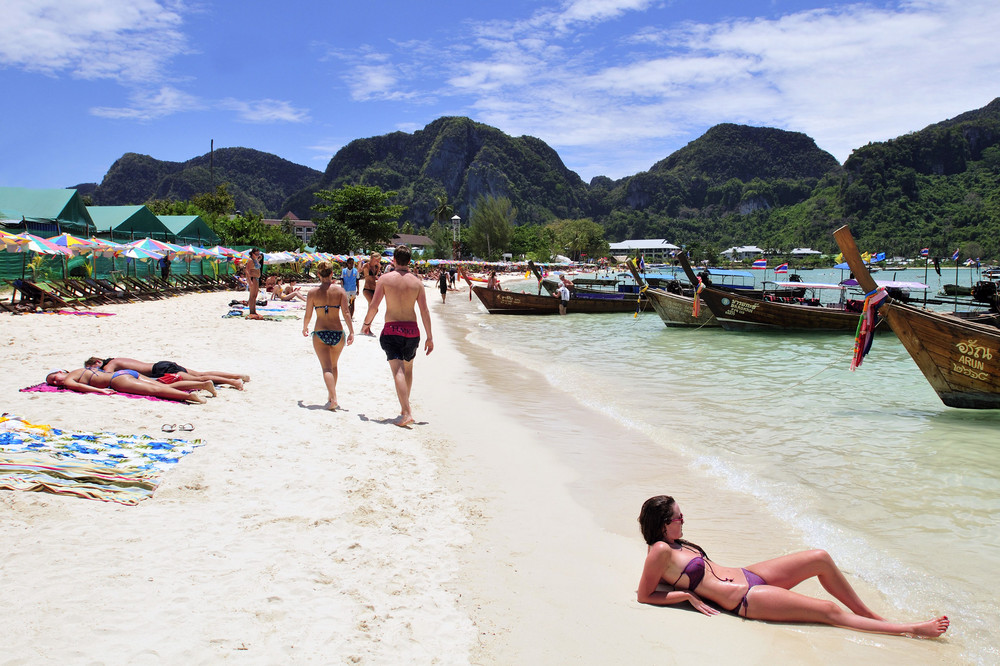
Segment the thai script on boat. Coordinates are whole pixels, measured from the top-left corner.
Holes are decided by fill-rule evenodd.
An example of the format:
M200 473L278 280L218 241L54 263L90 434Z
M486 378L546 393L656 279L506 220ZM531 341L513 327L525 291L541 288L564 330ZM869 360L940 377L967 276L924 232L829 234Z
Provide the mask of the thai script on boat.
M987 347L980 345L978 340L970 339L970 340L956 343L956 346L961 354L973 357L978 359L980 358L988 360L993 358L991 350Z
M953 364L953 372L981 381L987 380L990 374L985 371L984 360L992 360L993 354L991 349L982 345L975 339L965 340L955 345L961 355Z
M733 300L725 314L730 315L746 314L754 312L757 308L759 304L755 302L739 301Z
M520 299L516 299L512 296L508 294L501 294L497 296L497 303L501 305L511 305L517 303L519 303Z

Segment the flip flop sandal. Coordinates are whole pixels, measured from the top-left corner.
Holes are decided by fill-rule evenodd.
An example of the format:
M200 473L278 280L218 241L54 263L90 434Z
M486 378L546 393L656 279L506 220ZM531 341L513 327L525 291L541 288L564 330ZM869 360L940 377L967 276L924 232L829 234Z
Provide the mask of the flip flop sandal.
M190 423L186 423L188 424L184 424L180 425L178 429L181 431L194 431L194 426Z
M162 424L164 425L160 429L164 432L173 432L177 430L177 425L175 424Z

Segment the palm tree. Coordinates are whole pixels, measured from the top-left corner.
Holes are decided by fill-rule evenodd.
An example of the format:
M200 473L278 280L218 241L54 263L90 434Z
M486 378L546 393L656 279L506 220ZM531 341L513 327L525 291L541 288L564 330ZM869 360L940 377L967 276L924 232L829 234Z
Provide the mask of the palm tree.
M437 204L431 211L435 220L444 223L449 222L454 213L454 209L448 202L448 198L446 194L444 195L439 195L435 197Z

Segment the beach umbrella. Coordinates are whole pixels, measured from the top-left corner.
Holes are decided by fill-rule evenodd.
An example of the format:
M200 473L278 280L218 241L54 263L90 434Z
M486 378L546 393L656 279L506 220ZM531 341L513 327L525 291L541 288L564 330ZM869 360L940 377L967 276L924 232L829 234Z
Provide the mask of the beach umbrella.
M130 247L122 253L122 256L133 259L140 260L161 259L164 255L164 254L137 247Z
M10 233L0 230L0 242L2 242L2 247L8 251L15 252L19 252L23 251L21 248L28 243L28 240L18 235Z
M146 238L130 242L125 245L131 248L137 248L141 250L155 253L159 255L158 259L171 251L171 244L147 237Z
M94 249L95 243L87 239L80 238L67 233L62 234L48 239L51 243L67 249L74 255L84 254Z

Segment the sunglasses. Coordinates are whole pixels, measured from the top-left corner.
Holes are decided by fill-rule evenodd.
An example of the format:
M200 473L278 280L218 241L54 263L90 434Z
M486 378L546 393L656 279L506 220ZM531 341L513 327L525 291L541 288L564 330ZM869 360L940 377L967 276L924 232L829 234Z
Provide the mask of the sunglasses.
M668 525L676 521L680 521L683 525L684 521L683 513L682 512L679 516L672 518L666 520L664 523Z

